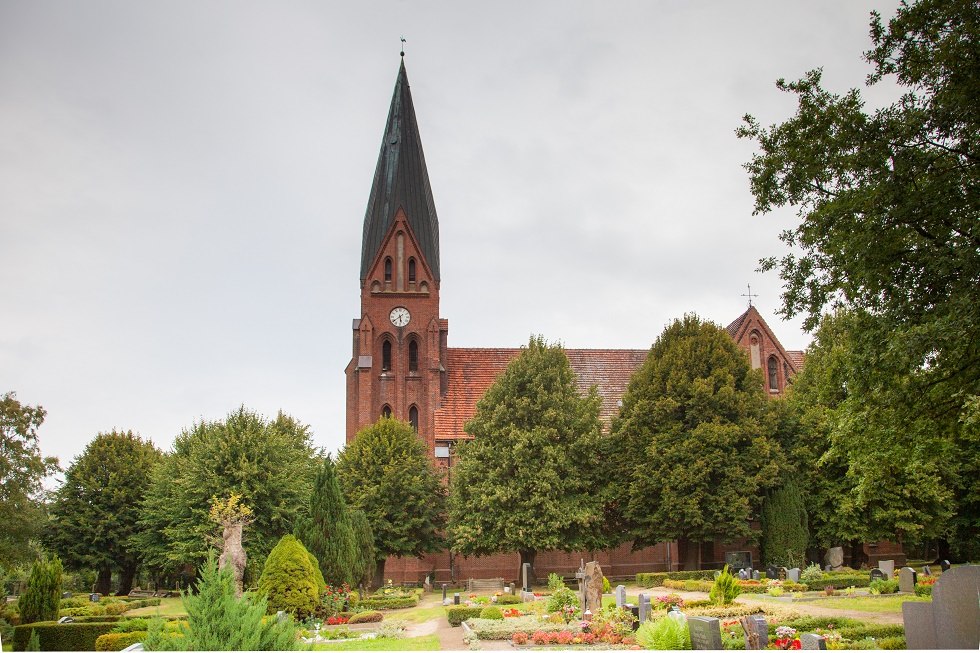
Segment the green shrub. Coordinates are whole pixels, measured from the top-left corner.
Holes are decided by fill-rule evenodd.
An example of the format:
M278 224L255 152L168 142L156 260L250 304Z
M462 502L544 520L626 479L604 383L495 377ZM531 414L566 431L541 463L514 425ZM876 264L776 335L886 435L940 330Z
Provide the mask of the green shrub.
M355 614L350 617L348 622L349 624L368 623L375 623L383 621L384 617L381 612L372 610Z
M112 631L113 633L146 632L148 629L148 623L146 619L142 618L131 618L118 621Z
M868 573L851 572L844 573L836 572L826 572L823 579L812 581L804 581L801 574L801 582L806 585L809 590L814 591L820 591L830 585L836 589L844 589L848 587L868 587L870 581L870 577Z
M111 631L115 624L104 622L59 624L53 621L47 621L17 626L14 630L13 646L15 651L22 651L27 650L32 631L36 631L40 644L40 649L46 651L95 651L95 641L98 637Z
M611 593L612 590L610 582L607 577L603 576L603 584L602 582L603 587L602 592L605 594Z
M51 558L42 557L33 564L24 593L19 597L18 606L22 624L44 621L57 621L60 601L63 571L61 561L56 555Z
M147 631L132 631L128 632L114 632L99 636L95 642L95 651L120 651L129 646L139 642L143 642L147 635Z
M58 616L63 617L102 616L107 614L107 607L96 603L92 603L88 605L77 607L72 607L59 610Z
M800 575L800 582L806 584L823 580L825 576L819 565L814 563L809 565L804 569L802 571Z
M0 641L11 641L13 635L14 629L12 625L4 618L0 618Z
M489 606L482 609L479 616L480 619L496 619L501 620L504 618L502 612L499 607L493 606Z
M887 594L897 593L900 584L895 580L882 580L880 579L869 582L869 587L872 593Z
M871 637L877 639L889 637L904 636L904 626L897 624L878 624L861 622L858 626L840 627L837 631L843 639L856 640Z
M109 623L115 623L127 618L120 615L101 615L97 616L77 616L73 617L75 623L90 623L94 622Z
M577 610L579 607L579 600L575 593L570 589L566 587L561 587L553 592L548 599L546 610L550 613L560 612L564 607L571 606Z
M664 616L654 621L649 621L642 623L636 633L637 642L644 648L650 650L687 650L692 648L689 630L685 620L668 616Z
M304 619L314 613L320 601L320 589L316 583L316 574L313 569L308 551L294 535L284 535L272 550L266 560L258 585L258 593L267 599L267 613L274 614L278 611L285 611L297 619Z
M566 586L563 579L559 574L555 573L549 573L548 580L548 588L551 593L561 588L567 587Z
M932 596L932 592L934 585L915 585L915 594L918 596L922 596L927 597Z
M419 596L414 594L411 596L404 596L382 597L373 596L362 600L357 604L359 608L375 610L388 610L410 608L417 607L419 600Z
M479 640L510 640L515 632L532 633L538 631L549 633L566 631L571 632L579 632L579 627L577 623L569 624L543 621L537 616L507 618L503 620L472 618L467 623Z
M37 651L37 652L41 651L41 647L40 640L39 636L36 630L32 629L26 650L33 652Z
M496 603L499 605L513 605L523 603L521 598L512 594L503 594L497 597Z
M708 570L693 570L691 571L665 572L644 572L636 574L636 584L646 588L662 586L664 581L668 579L673 580L712 580L714 571Z
M711 601L718 605L728 605L734 602L734 599L741 593L741 589L736 580L729 570L728 565L725 565L721 574L715 579L709 594Z
M788 480L765 497L760 513L762 564L769 565L784 566L790 568L802 566L805 559L805 551L809 538L807 513L802 495L794 480Z
M482 609L478 607L454 606L446 609L447 618L451 626L458 626L464 621L468 619L478 617Z

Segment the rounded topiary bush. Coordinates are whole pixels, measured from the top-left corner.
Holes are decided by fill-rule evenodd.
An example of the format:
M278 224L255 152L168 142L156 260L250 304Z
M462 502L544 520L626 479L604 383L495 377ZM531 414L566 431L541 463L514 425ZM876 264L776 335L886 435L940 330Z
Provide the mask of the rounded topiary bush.
M493 606L489 606L484 608L480 613L480 619L488 619L501 620L504 618L502 612L499 607Z
M348 624L369 623L375 623L383 621L383 614L378 611L366 611L355 614L349 618Z
M320 590L317 583L318 575L311 564L310 555L301 542L292 535L285 535L271 551L265 563L258 585L258 593L267 597L267 612L272 615L281 610L286 612L298 619L303 619L313 614L319 604Z

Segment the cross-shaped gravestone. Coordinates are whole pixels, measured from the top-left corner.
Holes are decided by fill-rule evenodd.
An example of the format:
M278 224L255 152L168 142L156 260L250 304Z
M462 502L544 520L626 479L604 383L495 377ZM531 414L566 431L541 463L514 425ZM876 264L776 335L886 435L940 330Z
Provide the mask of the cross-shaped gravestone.
M626 601L626 589L624 585L618 585L615 589L615 599L617 608L621 608L625 605Z
M923 575L929 576L932 575L929 565L925 565L924 567L923 565L922 571Z
M712 617L689 617L687 621L691 639L692 647L695 650L719 650L723 648L722 644L720 628L720 619Z
M817 634L810 633L806 633L801 636L801 648L805 650L826 650L827 648L825 637Z

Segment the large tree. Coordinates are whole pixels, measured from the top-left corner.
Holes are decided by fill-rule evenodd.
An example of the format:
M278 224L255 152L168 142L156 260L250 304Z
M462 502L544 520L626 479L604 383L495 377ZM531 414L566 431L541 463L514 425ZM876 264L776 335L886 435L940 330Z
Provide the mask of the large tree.
M337 463L337 474L348 505L364 514L374 535L375 555L375 585L380 585L384 576L385 559L389 556L420 556L427 552L438 550L443 544L441 530L444 524L445 491L424 444L410 424L391 418L383 418L361 430L339 455Z
M44 539L45 544L56 550L68 568L76 570L95 570L98 574L96 592L109 594L112 569L117 568L120 580L119 594L129 594L141 556L131 539L137 530L141 503L145 496L153 470L161 459L161 454L152 444L129 431L114 431L98 434L72 462L50 508L52 521Z
M475 415L464 427L474 440L458 445L458 461L453 467L449 506L449 530L452 549L465 555L485 555L500 552L519 551L521 562L533 565L537 551L597 549L605 545L599 452L601 425L599 417L600 400L594 387L584 394L577 386L575 374L560 344L550 345L539 337L532 337L519 356L513 360L479 401Z
M38 445L37 431L45 418L44 408L20 403L12 391L0 396L0 525L0 565L7 567L19 562L25 562L33 556L27 543L37 536L43 523L42 492L42 480L59 469L57 458L43 456Z
M760 372L751 369L748 358L723 329L690 314L668 326L653 345L646 361L634 374L623 397L621 412L613 423L608 459L622 477L614 503L636 548L677 539L685 568L696 568L700 562L700 542L717 539L728 541L753 535L749 521L757 516L764 490L776 483L783 465L768 408Z
M872 475L880 471L877 460L897 460L911 450L918 461L956 451L943 462L954 476L956 514L948 523L949 536L961 542L975 541L980 533L975 439L968 429L970 410L980 392L980 101L980 5L974 0L926 0L902 4L887 25L876 13L871 20L872 47L864 56L873 67L868 86L891 82L902 94L880 108L868 110L857 88L840 95L824 89L819 69L794 82L777 81L778 88L798 96L797 115L782 123L765 128L748 115L738 135L755 140L760 150L747 165L758 214L789 205L798 208L800 222L781 236L794 253L763 261L763 269L778 269L784 281L783 315L805 314L807 328L814 328L827 308L848 308L861 318L860 328L850 334L858 374L848 379L851 397L858 382L863 396L845 406L835 429L849 442L848 466ZM901 413L916 417L914 429L898 418ZM942 519L945 506L938 504L931 520ZM908 524L925 530L927 523Z
M319 461L308 427L281 412L271 421L242 407L220 421L197 423L176 438L172 450L157 467L144 503L140 522L142 529L134 538L150 566L173 571L186 564L203 565L210 547L220 543L219 533L208 515L214 497L221 499L236 493L253 512L254 519L245 534L244 546L248 557L247 577L256 578L268 553L281 537L290 532L297 516L305 506Z
M349 512L336 477L334 461L328 456L324 460L316 476L309 501L307 514L298 517L293 533L316 559L325 580L329 585L338 586L342 584L355 585L360 579L355 577L357 571L363 567L360 557L362 552L358 550Z

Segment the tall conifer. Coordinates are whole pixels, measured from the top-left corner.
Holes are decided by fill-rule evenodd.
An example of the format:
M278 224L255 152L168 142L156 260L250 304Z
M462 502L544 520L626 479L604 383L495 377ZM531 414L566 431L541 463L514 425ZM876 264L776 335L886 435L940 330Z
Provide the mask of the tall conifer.
M347 507L338 483L333 460L327 456L317 473L310 499L308 515L298 519L294 531L295 535L315 557L326 583L333 585L357 584L355 570L362 565Z

